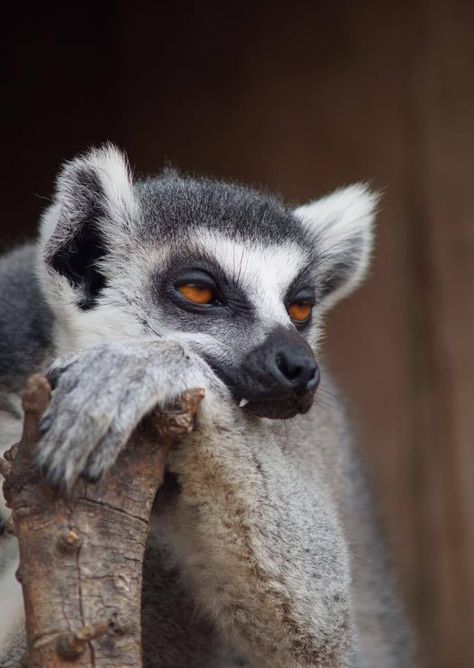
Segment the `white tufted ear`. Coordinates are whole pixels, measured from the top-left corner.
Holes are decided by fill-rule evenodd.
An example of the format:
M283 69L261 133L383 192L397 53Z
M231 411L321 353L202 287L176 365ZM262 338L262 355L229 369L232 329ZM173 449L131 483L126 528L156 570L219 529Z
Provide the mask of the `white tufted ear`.
M65 164L58 177L53 203L43 216L40 233L40 243L42 267L40 271L54 282L67 282L80 308L91 308L104 284L104 278L100 270L101 262L111 245L125 243L129 239L136 210L131 178L127 161L123 154L113 145L108 144L100 148L93 149Z
M376 206L379 200L379 195L372 192L363 184L356 184L337 190L329 195L296 209L294 213L313 238L317 255L318 269L322 287L322 299L325 307L331 306L354 290L365 276L369 263L373 242L373 224Z

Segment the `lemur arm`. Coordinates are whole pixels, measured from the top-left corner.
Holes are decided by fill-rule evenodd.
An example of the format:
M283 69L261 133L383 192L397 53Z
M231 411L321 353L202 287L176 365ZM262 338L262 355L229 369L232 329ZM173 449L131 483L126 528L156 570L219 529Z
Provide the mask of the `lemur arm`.
M289 668L343 666L351 665L351 621L349 617L349 569L345 546L337 520L324 496L298 472L258 420L235 416L236 411L214 399L211 405L213 413L188 444L171 454L170 467L177 475L182 488L175 519L176 523L170 540L195 599L214 620L218 628L239 653L256 666Z
M244 415L209 366L197 355L184 349L180 344L164 340L106 344L57 361L48 376L54 388L51 405L39 428L44 431L38 459L51 483L69 486L80 473L96 478L113 463L138 421L153 405L166 403L188 389L203 387L206 392L197 429L170 458L170 469L176 473L182 488L176 515L169 539L196 601L208 612L229 642L253 665L261 667L302 668L307 666L338 667L348 665L350 622L348 610L349 572L344 542L335 516L316 484L310 484L277 446L265 421Z

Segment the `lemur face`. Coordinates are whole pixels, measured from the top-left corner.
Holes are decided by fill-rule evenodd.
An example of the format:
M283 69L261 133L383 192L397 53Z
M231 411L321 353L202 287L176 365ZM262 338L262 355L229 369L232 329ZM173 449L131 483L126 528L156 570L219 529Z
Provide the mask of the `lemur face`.
M165 256L151 276L150 288L155 308L148 314L148 327L154 332L185 341L203 356L230 388L234 396L242 405L248 402L247 409L267 417L289 417L309 409L319 381L319 373L313 352L306 339L314 324L313 313L316 303L315 281L310 270L310 254L295 242L261 243L254 239L230 237L217 230L201 228L187 234L185 242L177 240L166 248Z
M113 339L158 336L183 341L208 361L244 409L265 417L289 418L310 408L320 378L314 353L323 312L359 282L367 266L371 242L371 225L376 198L362 186L352 186L297 210L286 207L273 197L237 185L184 177L169 171L155 179L133 182L121 153L108 146L68 163L59 178L55 203L44 216L39 264L40 274L47 297L61 325L63 348L74 349Z

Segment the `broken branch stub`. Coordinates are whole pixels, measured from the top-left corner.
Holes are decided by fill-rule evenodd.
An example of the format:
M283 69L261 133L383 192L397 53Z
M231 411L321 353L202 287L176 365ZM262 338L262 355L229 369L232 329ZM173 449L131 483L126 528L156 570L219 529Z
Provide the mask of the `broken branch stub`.
M51 391L47 380L38 374L29 378L23 397L24 425L21 442L6 453L6 463L2 465L2 473L6 474L4 489L6 500L12 511L14 530L19 542L20 558L18 578L22 586L25 607L28 662L29 668L53 668L77 666L141 666L141 634L140 619L143 558L153 500L162 482L168 451L176 439L192 430L195 416L205 391L199 389L187 392L168 411L155 410L141 421L113 468L98 483L89 483L81 478L67 495L57 492L46 483L33 464L39 438L38 423L48 404Z

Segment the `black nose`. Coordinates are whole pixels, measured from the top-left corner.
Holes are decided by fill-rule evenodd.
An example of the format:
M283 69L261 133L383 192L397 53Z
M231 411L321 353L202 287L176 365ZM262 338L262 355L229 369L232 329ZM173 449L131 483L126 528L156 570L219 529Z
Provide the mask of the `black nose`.
M312 350L307 341L293 328L280 327L274 329L261 344L251 350L244 359L238 369L219 363L214 359L209 359L210 365L227 385L245 412L268 418L288 419L300 413L305 413L311 408L316 390L320 381L320 372Z
M283 404L291 405L297 412L303 412L311 406L313 395L319 384L320 372L312 350L306 341L298 332L288 328L278 327L270 333L264 342L250 352L244 360L233 385L234 394L239 398L247 399L251 403L270 402L283 406Z
M276 354L275 359L276 365L282 377L283 384L288 384L299 397L309 391L314 391L318 387L320 378L319 368L311 353L292 348L280 349Z

